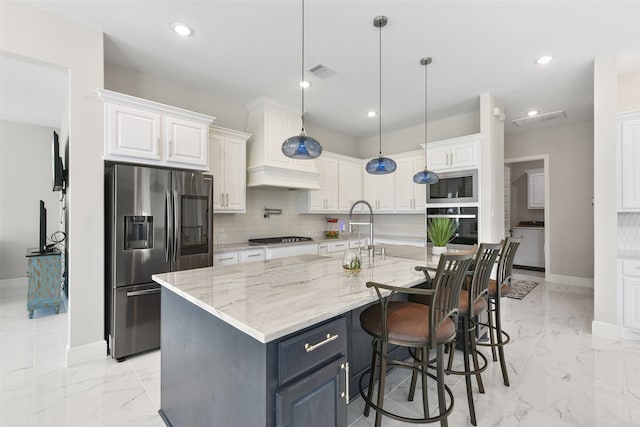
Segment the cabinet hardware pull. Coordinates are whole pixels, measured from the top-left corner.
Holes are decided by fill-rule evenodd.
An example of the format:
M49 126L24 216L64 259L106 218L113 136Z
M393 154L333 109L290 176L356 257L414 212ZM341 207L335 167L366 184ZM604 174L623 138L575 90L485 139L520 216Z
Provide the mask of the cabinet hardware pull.
M349 403L349 363L347 362L342 364L341 365L341 369L345 369L345 384L346 392L341 393L341 397L345 397L346 404L348 405Z
M311 352L318 348L327 344L337 339L339 335L338 334L332 335L330 333L326 335L326 339L316 344L312 345L308 343L305 343L305 348L306 352Z
M130 291L126 293L126 296L129 297L139 296L151 294L160 293L160 288L153 288L155 289L151 289L136 291Z
M232 257L228 257L224 258L219 258L219 261L231 260L234 258Z
M257 257L263 255L261 254L258 253L254 254L250 254L246 257Z

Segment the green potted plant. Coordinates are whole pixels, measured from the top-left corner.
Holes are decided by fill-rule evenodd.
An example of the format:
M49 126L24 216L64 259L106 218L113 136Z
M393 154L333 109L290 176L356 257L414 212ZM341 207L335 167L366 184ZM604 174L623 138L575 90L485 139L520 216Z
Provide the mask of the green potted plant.
M457 223L451 218L433 218L429 220L427 232L429 238L433 244L432 251L432 255L439 255L446 250L446 245L451 239L457 229Z

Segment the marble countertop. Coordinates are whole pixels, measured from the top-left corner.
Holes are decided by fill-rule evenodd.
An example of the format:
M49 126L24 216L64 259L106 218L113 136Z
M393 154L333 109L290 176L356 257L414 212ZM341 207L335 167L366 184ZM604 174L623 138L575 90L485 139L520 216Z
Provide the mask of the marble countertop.
M374 281L399 286L409 287L424 281L424 274L413 269L417 265L437 265L438 257L432 257L423 250L421 261L387 255L384 259L375 256L373 268L364 268L356 277L350 278L342 269L342 254L335 256L304 255L261 262L224 266L219 266L153 275L153 280L201 308L263 343L269 342L377 300L375 290L366 288L366 281ZM364 256L363 266L369 261Z

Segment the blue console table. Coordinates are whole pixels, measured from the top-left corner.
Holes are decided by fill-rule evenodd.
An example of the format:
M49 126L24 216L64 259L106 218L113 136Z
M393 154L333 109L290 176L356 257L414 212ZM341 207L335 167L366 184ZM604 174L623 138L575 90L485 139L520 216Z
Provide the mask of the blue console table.
M33 249L28 249L26 255L28 263L28 287L27 308L29 315L29 319L33 318L34 310L44 308L53 308L58 315L62 299L61 293L63 280L62 271L62 253L56 249L41 253Z

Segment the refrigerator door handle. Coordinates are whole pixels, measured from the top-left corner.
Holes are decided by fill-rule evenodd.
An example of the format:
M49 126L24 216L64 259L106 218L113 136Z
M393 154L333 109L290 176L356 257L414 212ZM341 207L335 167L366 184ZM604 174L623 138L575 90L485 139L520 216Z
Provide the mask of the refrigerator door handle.
M179 219L179 213L178 209L179 200L179 196L177 191L173 191L173 228L172 232L173 242L173 253L172 257L174 262L177 260L178 240L179 230L178 232L179 223L178 225Z
M159 288L155 288L153 289L149 289L137 291L128 291L126 294L127 297L132 297L146 295L160 293L161 289Z
M173 220L172 217L172 211L171 206L170 195L168 191L165 191L165 262L170 262L170 248L172 244L172 234L173 234L171 229Z

